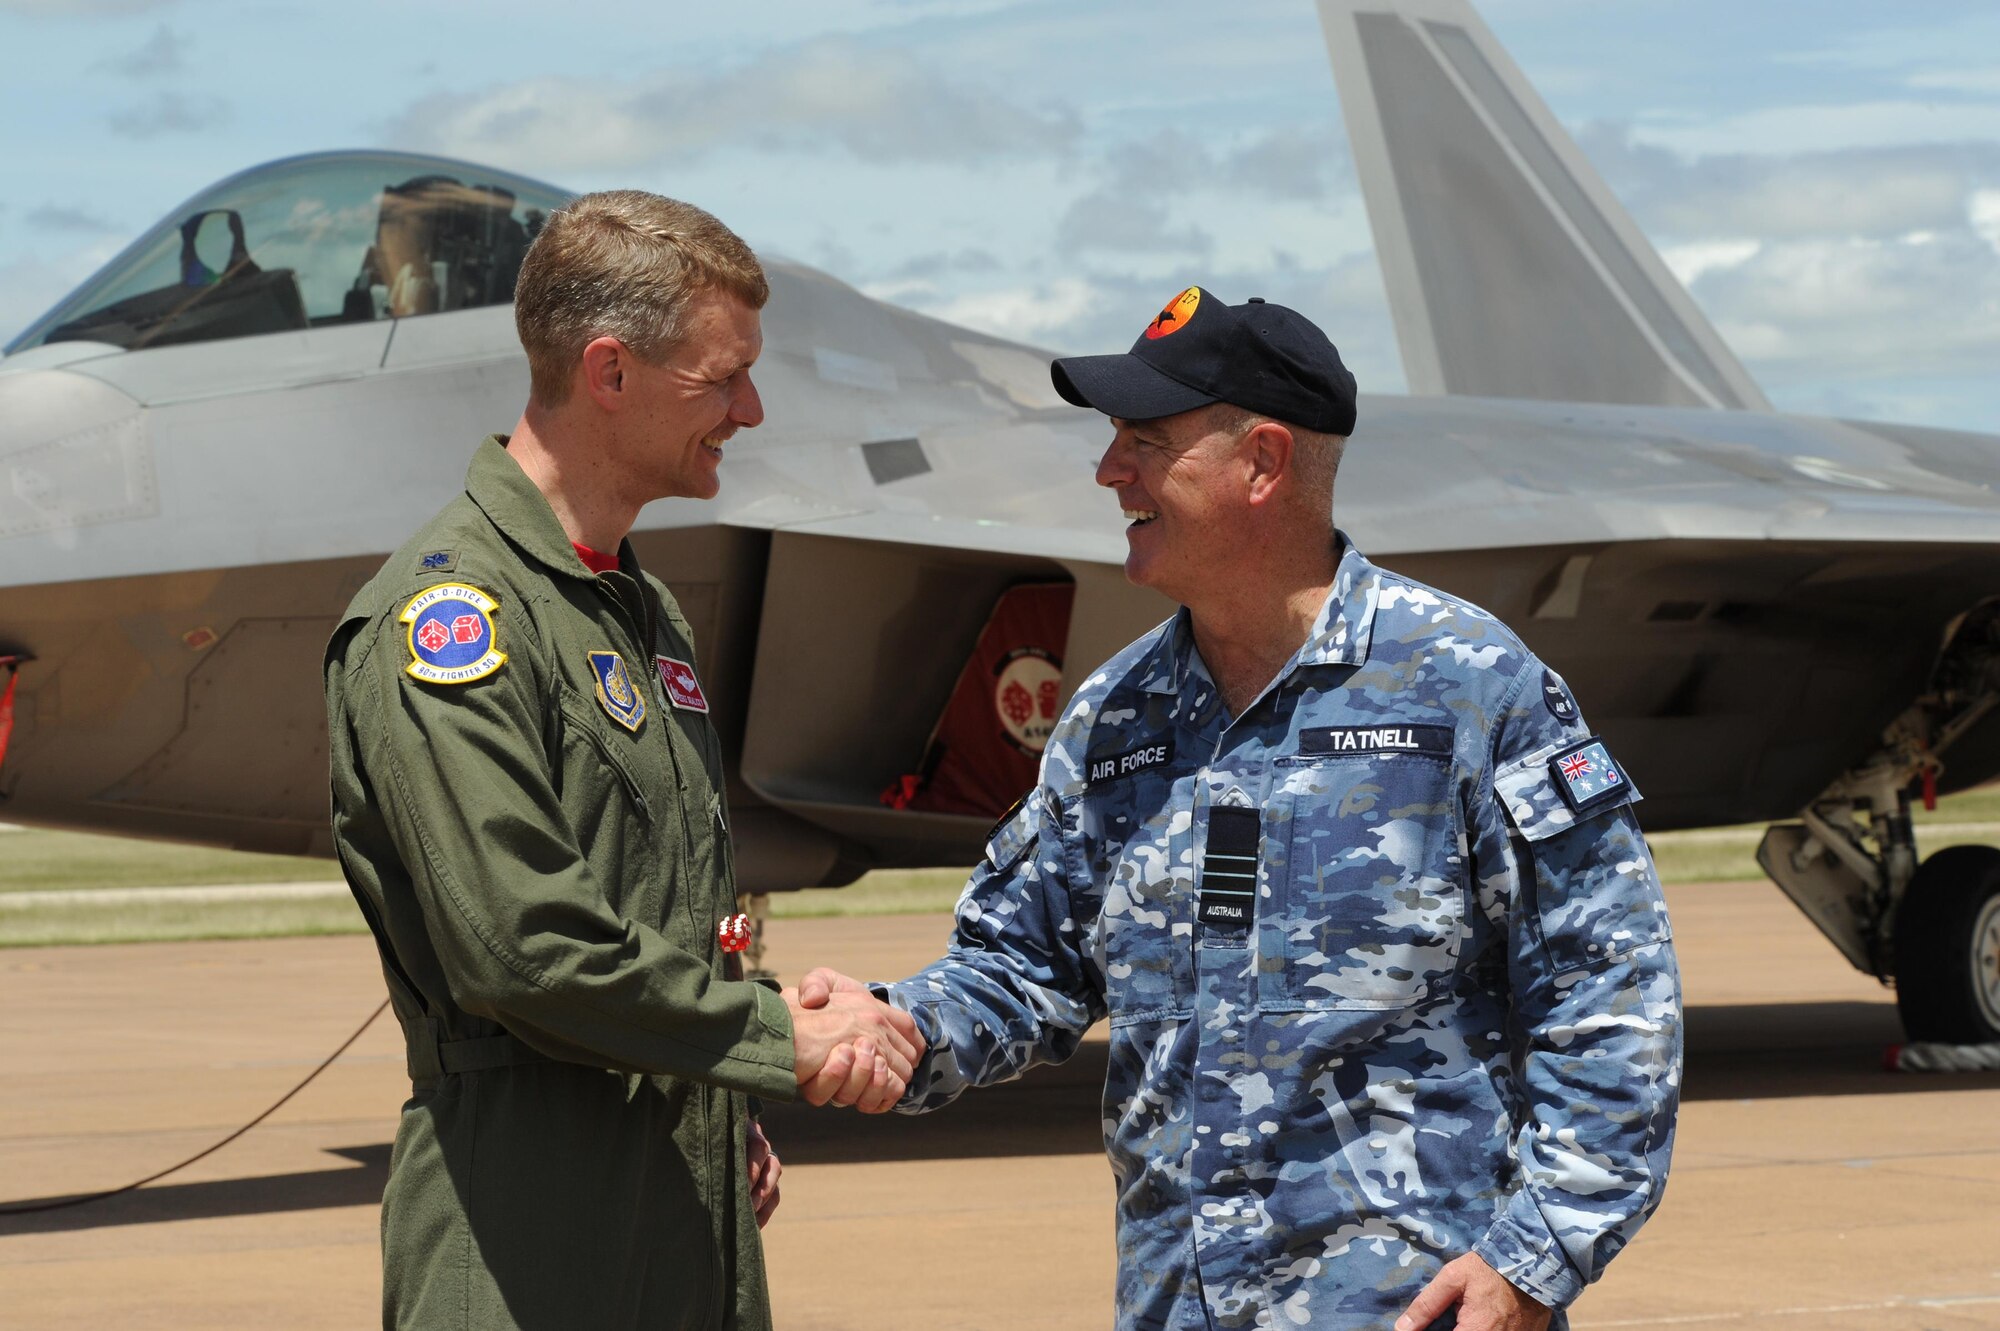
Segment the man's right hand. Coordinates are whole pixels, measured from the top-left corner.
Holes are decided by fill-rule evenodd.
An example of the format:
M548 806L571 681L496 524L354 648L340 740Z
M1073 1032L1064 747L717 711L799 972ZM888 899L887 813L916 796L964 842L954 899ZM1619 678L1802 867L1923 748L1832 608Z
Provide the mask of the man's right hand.
M802 1097L814 1105L834 1104L876 1114L888 1110L901 1098L925 1043L910 1015L879 1001L862 986L850 980L836 992L815 979L823 973L815 971L804 991L787 989L783 995L792 1015L795 1050L795 1071Z

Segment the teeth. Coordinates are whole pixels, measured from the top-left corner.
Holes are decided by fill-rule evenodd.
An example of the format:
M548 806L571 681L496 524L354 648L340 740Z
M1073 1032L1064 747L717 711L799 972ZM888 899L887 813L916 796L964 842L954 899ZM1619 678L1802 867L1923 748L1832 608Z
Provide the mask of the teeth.
M1140 522L1149 521L1158 517L1159 513L1153 510L1123 509L1122 514L1127 521Z

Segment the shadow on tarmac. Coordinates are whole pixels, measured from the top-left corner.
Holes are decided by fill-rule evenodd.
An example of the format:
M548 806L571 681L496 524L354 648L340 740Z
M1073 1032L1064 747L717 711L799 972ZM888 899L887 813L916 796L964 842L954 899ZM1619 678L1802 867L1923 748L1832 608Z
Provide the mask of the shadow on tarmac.
M0 1215L0 1235L71 1232L117 1226L379 1204L387 1176L391 1145L386 1143L336 1149L327 1153L352 1161L352 1167L240 1179L162 1184L60 1210L21 1215ZM60 1197L0 1201L0 1206L63 1201Z
M1066 1065L1038 1070L1019 1081L969 1094L940 1113L912 1117L817 1110L803 1104L766 1106L764 1122L784 1161L795 1165L931 1159L968 1159L1069 1154L1102 1157L1099 1099L1106 1069L1107 1045L1089 1040ZM2000 1073L1961 1075L1896 1074L1882 1071L1882 1051L1902 1038L1894 1004L1854 1002L1696 1006L1686 1012L1687 1066L1684 1097L1691 1100L1764 1099L1840 1095L1875 1095L2000 1088ZM74 1231L122 1225L377 1204L386 1180L390 1146L383 1144L333 1150L355 1167L246 1179L164 1184L66 1210L0 1218L0 1234Z

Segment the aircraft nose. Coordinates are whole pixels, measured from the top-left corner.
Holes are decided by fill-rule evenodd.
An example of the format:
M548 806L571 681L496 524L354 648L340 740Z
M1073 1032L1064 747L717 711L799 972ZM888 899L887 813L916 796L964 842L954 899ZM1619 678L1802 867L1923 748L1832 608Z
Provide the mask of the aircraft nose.
M0 360L0 586L59 580L62 574L34 553L39 548L73 549L80 528L156 513L158 495L144 409L128 395L97 379L65 369L13 368Z

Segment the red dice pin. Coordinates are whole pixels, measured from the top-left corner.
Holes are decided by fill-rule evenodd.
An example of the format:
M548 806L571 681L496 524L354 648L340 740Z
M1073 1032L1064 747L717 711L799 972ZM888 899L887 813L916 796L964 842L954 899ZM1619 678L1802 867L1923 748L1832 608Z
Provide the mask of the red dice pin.
M739 913L722 920L718 926L719 946L724 953L741 953L748 949L755 931L750 918L746 913Z

